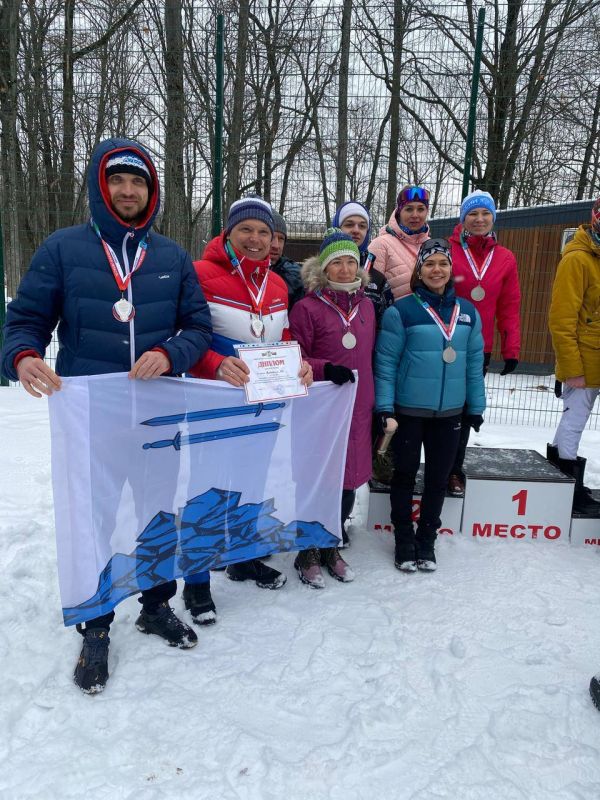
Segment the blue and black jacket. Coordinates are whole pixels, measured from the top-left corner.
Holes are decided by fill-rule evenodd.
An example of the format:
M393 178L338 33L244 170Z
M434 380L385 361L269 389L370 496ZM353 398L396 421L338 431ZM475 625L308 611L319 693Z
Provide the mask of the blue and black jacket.
M417 416L449 416L461 413L466 403L468 414L482 414L486 406L483 373L483 342L480 317L472 303L462 298L456 298L453 287L448 287L443 295L434 294L421 285L414 289L419 298L430 305L447 325L450 321L455 302L460 304L458 322L450 344L457 354L454 363L446 363L441 356L447 344L441 331L429 314L413 294L401 298L385 311L375 350L375 377L376 411L387 411Z
M92 156L88 181L89 201L92 218L126 270L132 266L140 239L147 235L148 249L143 265L132 277L128 298L135 308L135 315L129 323L119 322L112 314L113 305L121 296L99 238L90 223L57 230L41 244L21 282L16 297L8 306L0 365L2 373L12 380L17 380L14 358L24 351L33 351L43 357L57 323L59 348L56 363L57 374L64 376L87 375L127 371L144 352L156 348L163 349L171 361L171 374L180 374L188 370L206 352L211 340L210 313L188 255L173 241L150 230L160 206L158 176L149 154L137 143L124 139L109 139L99 145ZM153 179L145 217L136 227L120 219L110 206L105 177L105 164L110 155L124 149L136 151L147 165Z

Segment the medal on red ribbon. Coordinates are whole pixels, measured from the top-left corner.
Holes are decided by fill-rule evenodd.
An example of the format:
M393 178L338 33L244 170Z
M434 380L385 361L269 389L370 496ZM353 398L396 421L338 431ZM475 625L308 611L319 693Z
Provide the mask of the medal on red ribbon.
M340 309L336 304L320 292L315 292L318 298L337 313L342 321L345 331L342 337L341 342L344 348L350 350L355 348L357 343L356 336L350 331L351 323L356 316L359 310L358 304L347 314Z
M447 344L442 353L442 358L445 363L451 364L456 360L457 354L452 345L451 341L457 326L460 308L460 304L456 300L451 317L450 321L447 326L437 312L431 307L429 303L423 300L414 292L413 295L417 301L430 316L438 327L442 334Z
M251 333L255 338L262 339L264 334L265 326L262 317L262 306L264 301L270 273L269 269L266 270L265 276L260 287L255 294L248 283L241 267L241 264L235 253L231 244L228 240L225 245L225 248L231 263L244 284L250 297L253 313L251 313L250 328Z
M123 323L127 323L132 320L135 315L135 309L132 303L125 296L125 292L127 291L134 273L141 268L147 252L147 242L146 235L139 243L131 270L127 273L121 265L113 249L102 237L99 228L92 219L92 225L100 240L116 283L121 292L121 298L115 302L112 308L113 317L118 321Z
M467 260L474 275L479 284L471 290L471 298L477 302L482 301L485 297L485 290L481 284L484 276L488 269L492 261L494 251L493 247L488 254L481 269L478 268L468 245L463 238L461 242Z

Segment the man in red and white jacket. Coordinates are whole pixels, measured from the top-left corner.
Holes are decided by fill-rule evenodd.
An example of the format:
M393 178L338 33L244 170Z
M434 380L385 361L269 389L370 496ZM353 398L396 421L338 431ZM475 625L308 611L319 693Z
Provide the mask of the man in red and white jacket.
M211 347L189 372L193 377L222 380L241 388L248 379L249 369L235 354L235 345L242 343L265 343L289 340L288 319L288 289L283 279L271 270L269 252L274 230L273 214L270 204L256 195L249 195L231 204L224 232L208 243L200 260L194 262L194 267L212 314L213 335ZM215 621L215 609L210 593L209 572L185 577L184 601L194 620L200 624ZM285 584L287 577L256 559L226 567L229 579L240 581L251 579L261 588L278 589ZM303 383L309 386L312 382L312 369L304 361L300 374Z

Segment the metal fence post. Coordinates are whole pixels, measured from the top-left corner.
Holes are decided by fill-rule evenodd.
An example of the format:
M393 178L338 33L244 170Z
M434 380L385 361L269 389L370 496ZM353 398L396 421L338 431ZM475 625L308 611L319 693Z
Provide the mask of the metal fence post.
M0 217L0 349L2 348L3 340L3 328L5 320L6 298L5 276L3 250L3 237L1 219ZM3 375L0 378L0 386L8 386L9 384L8 380Z
M461 200L469 194L474 138L476 119L476 112L480 71L485 15L485 8L479 8L472 79L466 146Z
M223 108L224 86L224 15L220 13L217 17L216 44L216 84L214 136L213 193L212 216L212 236L216 237L220 233L222 225L222 194L223 172Z

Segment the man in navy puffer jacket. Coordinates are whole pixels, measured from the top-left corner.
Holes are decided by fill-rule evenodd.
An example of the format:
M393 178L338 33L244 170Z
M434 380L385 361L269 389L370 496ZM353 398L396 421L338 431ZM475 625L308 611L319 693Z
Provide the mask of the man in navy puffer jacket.
M61 387L60 377L125 372L132 378L147 379L184 373L204 355L211 342L211 317L188 254L173 241L150 230L161 203L157 173L148 152L134 141L111 138L99 144L92 157L88 178L91 218L90 222L56 231L41 244L21 282L16 298L8 305L0 369L10 380L19 380L27 392L36 397L50 394ZM167 602L176 592L175 580L141 593L142 610L136 624L139 630L161 636L171 645L189 649L197 643L196 633L176 617ZM75 683L87 694L102 691L107 679L108 635L114 612L77 627L85 641L74 674ZM55 372L43 361L44 355L57 323L59 346Z

